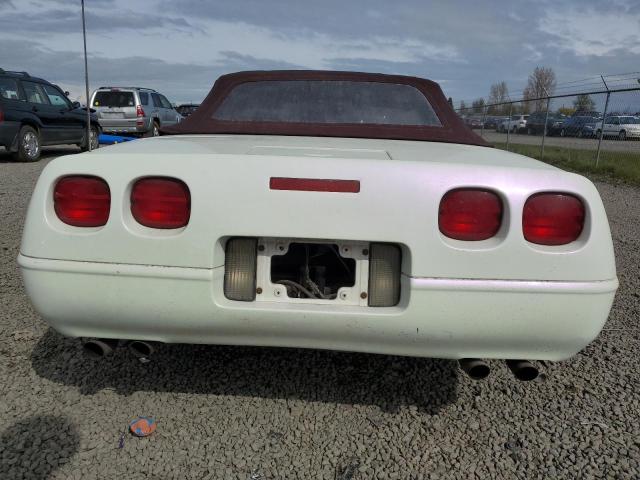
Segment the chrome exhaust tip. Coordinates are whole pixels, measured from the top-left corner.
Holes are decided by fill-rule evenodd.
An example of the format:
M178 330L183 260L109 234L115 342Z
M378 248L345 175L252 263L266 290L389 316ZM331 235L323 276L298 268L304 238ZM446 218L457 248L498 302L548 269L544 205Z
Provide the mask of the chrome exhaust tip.
M134 354L139 357L148 357L152 355L154 351L154 348L152 344L145 341L134 340L129 343L128 346L130 350Z
M506 360L506 364L516 378L521 381L533 381L538 377L539 373L538 369L533 364L526 360Z
M466 358L458 360L458 362L460 367L471 379L476 380L481 380L487 378L490 373L490 368L487 363L480 359Z
M89 356L93 358L102 358L111 354L117 348L119 340L115 339L89 339L83 343L83 349L85 353Z

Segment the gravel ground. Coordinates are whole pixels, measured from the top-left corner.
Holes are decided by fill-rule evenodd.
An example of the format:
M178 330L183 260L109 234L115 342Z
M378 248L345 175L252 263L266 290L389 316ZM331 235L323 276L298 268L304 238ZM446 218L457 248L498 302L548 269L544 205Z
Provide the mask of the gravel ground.
M596 139L552 136L545 138L545 145L561 147L596 151L598 142ZM636 140L619 141L611 138L604 138L601 147L602 151L611 151L640 154L640 141ZM514 144L537 145L541 145L542 135L528 135L524 133L510 134L510 142ZM480 135L482 133L483 138L492 143L501 142L503 143L507 141L507 134L496 132L493 130L483 130L477 129L473 131Z
M206 479L422 479L538 478L543 479L640 478L640 386L637 358L640 336L637 322L640 305L640 188L598 182L613 230L621 286L611 316L601 336L571 361L543 366L546 376L539 382L517 383L502 362L492 362L492 376L485 382L470 381L451 361L287 349L190 346L165 346L145 365L125 351L101 362L85 358L77 341L61 337L44 324L27 301L16 264L23 219L29 196L41 168L51 157L36 164L15 164L0 154L0 479L27 478L76 479L109 478ZM118 440L131 419L139 415L155 415L159 430L146 440L127 436L121 449Z

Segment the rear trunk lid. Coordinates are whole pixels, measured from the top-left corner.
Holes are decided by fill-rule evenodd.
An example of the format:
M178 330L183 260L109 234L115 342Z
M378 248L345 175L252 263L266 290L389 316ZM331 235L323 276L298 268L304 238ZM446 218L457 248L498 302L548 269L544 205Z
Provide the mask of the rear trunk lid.
M403 273L424 277L538 280L594 280L614 277L611 245L604 208L593 185L584 178L519 155L485 147L417 141L235 135L161 137L137 140L84 154L58 158L45 167L32 199L21 252L25 255L55 259L200 268L218 267L224 264L224 240L232 236L269 237L392 243L403 246ZM558 251L528 246L523 238L521 224L523 203L531 194L541 191L563 191L577 194L588 204L590 225L588 235L558 256ZM443 237L438 228L438 206L446 191L463 187L487 188L497 192L504 201L504 216L500 232L493 238L478 242L464 242ZM107 181L111 191L111 215L106 226L91 232L64 227L51 211L51 185L64 175L95 175ZM176 231L151 229L141 226L132 218L129 198L133 182L145 176L173 177L182 180L191 191L191 215L188 226ZM270 186L272 178L345 180L360 182L358 192L276 190Z

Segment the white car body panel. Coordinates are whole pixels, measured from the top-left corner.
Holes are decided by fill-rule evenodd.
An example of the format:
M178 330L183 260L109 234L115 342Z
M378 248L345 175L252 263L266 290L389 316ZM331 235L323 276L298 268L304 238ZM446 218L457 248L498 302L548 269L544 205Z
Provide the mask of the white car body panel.
M558 360L570 357L596 337L607 318L617 285L613 248L605 211L595 186L585 178L515 154L485 147L417 141L237 135L203 135L150 138L54 160L41 173L29 207L19 261L28 293L40 314L57 330L67 335L193 343L217 343L321 348L449 358L520 358ZM232 236L292 238L399 243L403 252L401 300L396 307L374 308L361 305L322 305L300 302L237 302L226 299L222 291L225 240ZM503 224L496 237L478 243L446 239L438 230L438 205L445 192L458 187L483 187L499 193L505 208ZM523 204L530 195L543 191L569 192L581 198L586 206L586 224L580 239L568 245L551 247L530 244L523 238L521 222ZM175 231L144 228L131 217L128 200L132 182L143 176L168 176L183 180L191 190L191 217L187 227ZM59 177L81 174L103 177L111 188L111 213L107 225L97 228L77 228L62 223L53 212L52 189ZM359 179L362 190L357 194L269 190L269 177Z

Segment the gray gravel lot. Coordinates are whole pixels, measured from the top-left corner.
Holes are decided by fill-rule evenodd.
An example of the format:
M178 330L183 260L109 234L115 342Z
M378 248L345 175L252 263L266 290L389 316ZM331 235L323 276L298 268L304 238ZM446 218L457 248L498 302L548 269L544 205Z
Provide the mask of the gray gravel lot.
M597 139L552 136L545 138L545 145L586 150L591 150L595 153L598 143ZM640 154L640 141L634 139L630 140L622 141L610 138L604 138L601 147L602 151L611 151L638 154ZM514 144L537 145L541 145L542 135L528 135L524 133L510 134L510 142ZM482 133L480 129L473 130L478 134L482 134L483 138L492 143L507 142L507 134L496 132L493 130L486 130Z
M45 325L27 301L16 264L22 227L29 196L40 170L52 157L35 164L16 164L0 153L0 468L0 479L39 478L63 479L126 478L352 479L419 478L455 479L518 478L563 479L590 478L640 478L640 377L638 369L640 290L640 188L598 182L613 230L621 286L611 316L601 336L571 361L544 366L546 381L517 383L501 362L492 362L492 377L482 383L467 379L451 361L288 349L172 345L164 347L145 365L125 351L101 362L85 358L77 341L61 337ZM119 438L131 419L139 415L155 415L159 430L146 440L126 436L124 446L118 449Z

